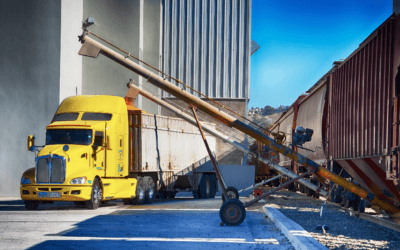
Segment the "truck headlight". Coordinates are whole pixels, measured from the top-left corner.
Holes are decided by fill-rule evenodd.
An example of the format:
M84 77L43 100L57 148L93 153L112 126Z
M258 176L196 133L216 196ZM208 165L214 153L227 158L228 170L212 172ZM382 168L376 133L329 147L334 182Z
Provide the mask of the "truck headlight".
M86 183L86 179L88 178L84 177L78 177L80 178L75 178L71 180L70 184L84 184Z
M30 179L23 177L21 179L21 184L31 184L31 183Z

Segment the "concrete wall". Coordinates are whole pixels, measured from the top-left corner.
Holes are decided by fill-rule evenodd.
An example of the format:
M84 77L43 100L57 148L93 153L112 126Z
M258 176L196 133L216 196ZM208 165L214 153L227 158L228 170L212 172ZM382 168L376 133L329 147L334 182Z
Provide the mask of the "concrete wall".
M147 63L159 69L160 59L160 51L159 47L160 43L160 0L142 0L143 2L143 34L143 46L142 44L143 52L143 60ZM160 112L158 105L151 101L145 98L142 98L142 109L147 110L151 113L159 114ZM146 79L142 79L143 88L152 92L158 92L158 88L147 82ZM147 69L157 74L157 71L147 66L143 66Z
M215 153L217 158L218 164L225 165L240 165L244 155L244 153L227 143L225 143L221 140L217 138L217 149ZM223 133L234 134L240 141L245 140L241 132L237 130L224 125L216 120L210 116L200 111L197 111L200 121L204 121L211 122L216 124L216 129ZM217 99L216 101L234 111L240 115L244 117L245 107L245 99ZM168 102L172 102L178 106L187 109L188 105L187 103L181 100L173 98L167 98ZM175 113L165 108L161 108L161 114L167 116L176 116ZM237 118L242 121L244 120L226 110L222 110L225 112ZM208 100L203 100L216 107L221 107L216 104ZM204 147L204 145L199 145L199 147Z
M0 1L0 31L2 35L0 42L0 105L1 109L0 116L0 196L19 196L20 177L25 170L34 166L34 154L26 150L27 135L36 134L36 145L43 145L45 141L45 128L51 120L59 104L60 52L61 0L39 0L33 1L11 0L8 1Z
M158 68L159 38L159 0L133 0L129 1L109 0L84 0L83 5L83 22L89 17L95 17L95 24L88 27L89 30L138 58L142 58L147 62ZM85 57L83 59L83 73L82 94L103 94L120 96L124 97L127 91L126 83L128 83L130 78L137 82L142 83L138 75L101 55L96 59ZM158 106L147 101L140 103L142 99L141 97L136 100L136 106L150 113L158 113ZM141 11L146 11L146 15L140 15ZM149 84L145 81L143 81L144 86ZM139 62L132 58L135 63Z
M83 14L83 0L61 0L61 23L60 70L60 104L66 97L82 94L82 56L78 55L81 45L77 40L77 37L82 34L82 22L81 22Z

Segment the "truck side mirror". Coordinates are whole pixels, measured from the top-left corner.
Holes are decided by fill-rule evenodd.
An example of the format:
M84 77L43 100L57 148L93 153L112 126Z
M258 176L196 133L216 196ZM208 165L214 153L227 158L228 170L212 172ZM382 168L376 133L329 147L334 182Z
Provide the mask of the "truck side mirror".
M32 152L36 150L36 147L34 146L35 142L35 136L33 135L29 135L27 141L27 147L28 151L32 151Z

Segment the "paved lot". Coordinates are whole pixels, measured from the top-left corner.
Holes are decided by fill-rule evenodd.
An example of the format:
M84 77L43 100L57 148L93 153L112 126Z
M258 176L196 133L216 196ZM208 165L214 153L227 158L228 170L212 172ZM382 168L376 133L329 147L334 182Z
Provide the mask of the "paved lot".
M158 201L157 203L145 206L128 206L116 201L102 206L96 210L88 210L75 207L72 202L57 202L53 204L40 205L39 211L26 211L22 200L0 198L0 249L109 249L113 248L132 249L219 249L223 248L236 249L293 249L290 243L275 225L259 210L247 211L247 216L244 222L237 227L220 226L219 210L221 199L199 200L194 200L190 198L178 198L171 200Z

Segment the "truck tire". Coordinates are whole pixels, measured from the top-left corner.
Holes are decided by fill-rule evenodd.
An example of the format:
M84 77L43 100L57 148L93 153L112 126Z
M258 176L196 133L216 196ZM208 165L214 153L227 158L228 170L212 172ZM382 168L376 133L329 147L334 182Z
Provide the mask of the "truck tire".
M98 178L94 179L92 187L91 198L90 200L86 201L86 206L88 209L92 209L94 210L98 208L101 202L102 198L102 191Z
M200 194L200 198L203 199L208 199L210 195L211 187L209 176L203 174L202 178L201 178L199 190Z
M144 200L144 204L151 204L154 202L155 198L155 185L152 177L148 176L147 176L143 178L143 179L145 190Z
M209 178L210 178L210 182L211 188L209 198L215 198L215 197L217 190L217 179L215 175L210 175Z
M29 210L37 210L39 205L39 202L35 201L30 201L26 200L24 201L26 209Z
M200 197L199 189L195 190L192 191L192 192L194 199L199 199Z
M143 181L142 177L137 177L136 194L135 198L132 199L133 204L138 205L142 205L144 201L145 195L145 190Z

